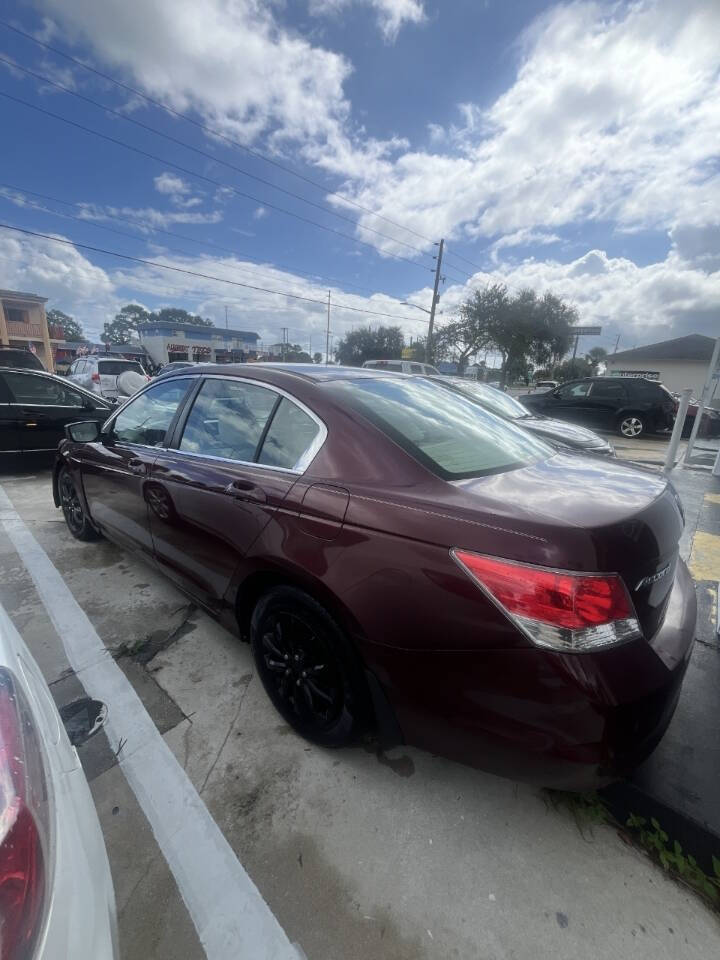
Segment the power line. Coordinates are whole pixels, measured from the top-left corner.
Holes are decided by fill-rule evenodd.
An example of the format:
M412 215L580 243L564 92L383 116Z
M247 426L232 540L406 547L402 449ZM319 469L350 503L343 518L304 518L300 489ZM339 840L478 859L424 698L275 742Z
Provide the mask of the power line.
M247 153L257 159L270 164L283 171L322 191L326 194L405 231L423 240L432 243L431 239L418 232L395 221L339 193L327 190L326 186L259 152L233 139L219 130L173 108L164 103L117 79L84 63L80 60L52 45L35 37L4 20L0 19L0 25L100 78L113 84L152 105L179 119L181 119Z
M127 223L137 229L172 237L197 244L214 248L237 257L241 257L262 265L265 261L259 258L208 240L202 240L139 222L130 218L104 212L103 216L111 220ZM135 234L119 231L100 223L94 217L85 217L66 214L29 202L22 197L23 201L36 208L60 217L65 217L87 225L136 240L143 239ZM348 281L282 264L268 264L274 268L278 267L311 278L320 278L345 286L353 287L372 296L380 292ZM13 185L0 183L0 191L9 190L21 195L25 194L67 206L83 209L83 204L43 194ZM187 256L187 252L175 250ZM6 199L13 199L5 194Z
M255 285L203 273L113 251L87 244L60 238L8 224L0 222L0 228L44 239L55 243L86 250L153 267L202 279L220 282L269 294L281 296L300 301L318 304L326 306L326 301L303 296L280 290L272 290ZM410 322L417 322L419 318L401 316L373 310L336 303L336 308Z
M425 256L428 254L416 245L403 241L370 227L359 224L352 218L273 183L211 153L170 135L125 113L110 107L92 98L80 93L45 75L36 72L14 61L0 55L0 61L32 77L84 102L181 147L267 186L361 229L398 244Z
M126 142L95 130L59 114L55 113L23 99L0 90L0 96L47 116L62 122L156 162L166 167L170 167L187 175L227 190L243 198L285 214L298 220L349 240L354 243L366 246L378 253L377 247L373 244L278 206L267 201L241 191L230 185L141 149ZM405 262L415 267L433 273L432 268L397 254L386 252L385 255L394 259Z

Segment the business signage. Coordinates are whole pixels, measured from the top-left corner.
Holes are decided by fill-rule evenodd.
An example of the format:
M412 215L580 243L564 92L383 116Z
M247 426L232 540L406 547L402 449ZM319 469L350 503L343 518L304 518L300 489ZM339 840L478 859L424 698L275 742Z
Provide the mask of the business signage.
M610 375L614 377L633 378L645 378L651 380L660 381L660 373L656 371L626 370L612 370Z
M572 334L577 336L582 335L589 335L598 336L602 334L602 326L577 326L572 328Z

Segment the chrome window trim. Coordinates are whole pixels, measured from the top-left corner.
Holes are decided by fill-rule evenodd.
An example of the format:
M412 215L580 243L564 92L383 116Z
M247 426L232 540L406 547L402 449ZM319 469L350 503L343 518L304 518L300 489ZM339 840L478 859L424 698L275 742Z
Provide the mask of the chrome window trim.
M264 464L254 461L246 461L230 458L220 457L215 455L199 453L181 449L176 447L162 448L182 456L188 456L195 459L207 460L239 466L255 468L296 476L301 476L303 471L293 468L288 468L280 467L268 464Z
M323 445L327 437L327 427L318 415L297 398L282 388L253 379L239 376L224 376L220 374L194 374L191 378L197 378L222 380L226 382L239 382L260 387L283 397L294 404L315 422L319 429L310 446L306 449L292 468L279 467L254 461L245 461L229 458L222 458L201 454L191 454L196 457L204 457L225 462L240 464L244 466L251 466L299 475L304 473ZM184 454L189 452L176 447L177 452Z
M319 429L314 440L292 468L279 467L254 461L244 461L236 459L219 457L208 454L201 454L175 447L156 447L119 441L128 445L159 451L171 450L179 454L202 459L270 470L282 473L300 476L305 472L322 447L327 437L328 432L325 424L318 415L297 398L282 388L250 378L238 376L224 376L219 374L184 373L151 382L140 391L128 399L103 423L102 430L109 428L128 403L135 400L158 384L181 380L205 380L216 379L232 383L239 382L260 387L283 397L297 406L316 423Z

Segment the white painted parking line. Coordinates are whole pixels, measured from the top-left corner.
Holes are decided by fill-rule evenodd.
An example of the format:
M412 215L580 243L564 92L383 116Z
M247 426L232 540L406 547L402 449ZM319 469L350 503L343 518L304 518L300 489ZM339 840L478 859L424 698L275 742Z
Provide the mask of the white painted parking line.
M88 694L108 704L108 720L105 728L112 749L119 755L119 764L146 817L180 891L208 960L298 960L299 955L234 853L194 787L168 747L128 680L109 654L102 641L55 566L25 524L0 485L0 522L30 575L51 620L64 645L68 661L81 680Z

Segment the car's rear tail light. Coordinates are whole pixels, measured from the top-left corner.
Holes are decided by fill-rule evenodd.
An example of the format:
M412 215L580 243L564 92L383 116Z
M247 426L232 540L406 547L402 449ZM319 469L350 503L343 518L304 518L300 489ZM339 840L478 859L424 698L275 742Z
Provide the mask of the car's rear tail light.
M567 652L586 651L613 645L641 635L636 613L623 582L617 574L584 574L555 570L503 560L455 548L451 554L460 567L474 580L503 612L537 645Z
M40 742L29 706L13 674L5 668L0 668L0 957L4 960L30 960L35 954L35 949L44 922L50 841L48 781Z
M91 377L92 382L98 382L98 384L101 380L100 374L98 372L94 372Z

